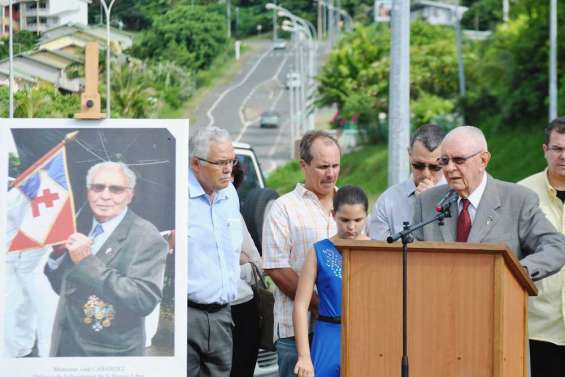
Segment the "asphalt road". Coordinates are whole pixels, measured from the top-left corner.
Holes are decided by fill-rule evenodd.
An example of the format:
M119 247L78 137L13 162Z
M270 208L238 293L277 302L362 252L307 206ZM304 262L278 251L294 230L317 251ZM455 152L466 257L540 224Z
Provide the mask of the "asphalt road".
M230 133L233 140L250 144L255 150L265 175L290 159L289 92L285 87L286 74L293 69L294 57L292 46L288 43L286 49L274 49L271 41L261 41L249 43L251 51L245 55L241 62L241 69L231 82L211 89L196 109L189 115L191 123L191 132L198 127L213 125L227 129ZM262 111L275 110L281 115L281 124L279 128L269 129L259 129L259 118Z

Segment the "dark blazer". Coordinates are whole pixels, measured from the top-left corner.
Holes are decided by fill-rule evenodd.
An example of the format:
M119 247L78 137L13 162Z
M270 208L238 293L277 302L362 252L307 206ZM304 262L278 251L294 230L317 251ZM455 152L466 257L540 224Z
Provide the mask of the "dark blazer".
M506 243L513 251L523 266L527 267L530 276L536 280L543 278L556 272L565 264L565 236L558 232L548 220L540 209L538 197L534 192L522 186L494 179L489 175L487 179L487 183L473 222L468 242L473 243ZM451 207L452 218L446 218L443 226L439 226L437 222L427 225L415 233L415 238L419 240L453 242L456 238L457 213L457 203L453 203ZM437 204L450 188L446 184L431 189L417 196L414 215L414 224L430 218L435 214L435 208Z
M128 209L124 218L95 255L87 257L75 266L67 255L58 269L52 270L46 265L45 272L54 289L59 295L59 301L54 323L50 355L55 356L142 356L145 342L145 318L155 307L161 299L167 244L154 226Z

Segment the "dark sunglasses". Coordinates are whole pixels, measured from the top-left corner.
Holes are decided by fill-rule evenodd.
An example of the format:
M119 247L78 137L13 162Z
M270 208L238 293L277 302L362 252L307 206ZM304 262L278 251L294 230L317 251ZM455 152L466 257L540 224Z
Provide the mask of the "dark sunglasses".
M94 192L99 193L103 192L106 188L108 189L110 193L115 194L120 194L124 192L126 190L130 187L115 185L95 184L91 184L89 187L90 190Z
M410 165L416 170L424 170L427 168L431 171L436 172L440 171L442 168L442 166L441 165L433 164L429 164L421 162L414 162Z

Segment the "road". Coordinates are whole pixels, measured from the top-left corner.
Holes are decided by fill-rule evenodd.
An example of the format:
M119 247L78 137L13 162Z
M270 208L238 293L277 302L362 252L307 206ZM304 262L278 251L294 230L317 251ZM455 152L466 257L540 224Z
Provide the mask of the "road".
M189 116L191 121L191 132L198 127L213 125L227 129L230 133L233 140L250 144L255 150L265 174L267 174L290 159L289 92L284 85L287 73L293 69L294 59L293 51L289 45L284 49L274 49L271 41L260 41L258 42L249 42L250 52L245 55L241 63L241 69L233 80L227 84L212 88L202 101ZM281 119L280 127L273 129L259 129L259 118L262 111L274 110L280 113Z

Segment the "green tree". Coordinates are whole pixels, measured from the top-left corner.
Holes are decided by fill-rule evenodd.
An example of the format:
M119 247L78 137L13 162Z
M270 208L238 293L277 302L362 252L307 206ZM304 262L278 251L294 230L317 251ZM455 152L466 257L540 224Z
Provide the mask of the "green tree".
M155 18L152 27L141 36L132 48L132 53L139 58L158 61L168 59L188 69L196 71L209 67L214 58L223 52L228 46L226 31L225 19L218 6L192 6L181 5L170 10L163 15Z
M155 114L158 107L158 98L156 90L150 86L150 80L145 71L143 64L132 62L126 64L114 65L112 69L112 107L115 111L117 116L127 118L147 118Z
M31 32L29 31L24 30L13 33L13 48L14 54L27 51L33 49L36 45L39 39L36 33ZM9 53L9 39L7 35L0 39L0 60L8 57Z
M331 54L328 62L323 68L318 78L320 83L317 105L322 106L336 104L341 116L347 120L357 116L360 127L365 129L373 142L385 136L379 121L379 113L388 113L388 105L390 52L390 32L387 25L373 25L367 26L358 25L354 32L344 37ZM455 36L452 28L430 25L422 21L414 21L411 26L411 101L412 123L417 126L434 120L438 117L454 113L458 105L458 93L457 64L455 50ZM471 61L475 55L471 54L466 58Z

